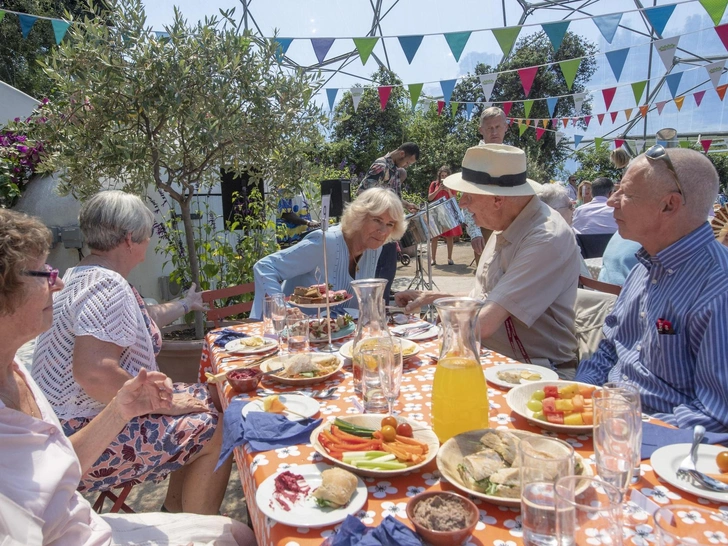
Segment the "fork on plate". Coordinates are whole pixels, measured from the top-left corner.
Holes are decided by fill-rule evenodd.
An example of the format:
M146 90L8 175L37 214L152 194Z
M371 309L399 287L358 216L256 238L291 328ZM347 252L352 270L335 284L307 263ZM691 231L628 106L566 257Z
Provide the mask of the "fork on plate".
M697 470L696 465L698 448L705 434L705 428L701 425L697 425L694 429L694 434L690 452L680 464L676 473L677 477L683 480L694 482L711 491L724 492L728 492L728 485L717 480Z

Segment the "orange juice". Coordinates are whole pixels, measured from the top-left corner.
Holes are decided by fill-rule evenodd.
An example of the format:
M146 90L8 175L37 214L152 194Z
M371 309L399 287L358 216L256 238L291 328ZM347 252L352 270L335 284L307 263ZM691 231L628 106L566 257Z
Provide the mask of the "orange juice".
M432 393L432 418L433 428L440 442L444 442L453 436L466 431L487 428L489 416L489 406L485 378L480 364L476 360L459 357L447 357L439 360L435 374Z

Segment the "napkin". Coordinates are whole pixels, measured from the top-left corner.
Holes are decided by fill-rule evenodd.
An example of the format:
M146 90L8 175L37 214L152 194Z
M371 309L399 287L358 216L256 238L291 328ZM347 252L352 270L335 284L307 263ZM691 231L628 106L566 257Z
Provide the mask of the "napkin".
M250 400L234 398L231 402L224 414L224 421L223 442L219 459L215 470L225 461L235 447L248 443L252 452L266 451L285 447L307 443L310 437L311 432L321 424L322 419L306 419L299 421L290 421L285 416L266 412L250 412L245 419L242 415L242 409Z
M654 451L661 447L668 445L684 443L692 443L693 437L693 429L674 429L650 423L643 423L642 432L642 440L641 455L642 459L646 459L650 457ZM722 433L706 432L705 437L702 443L713 444L721 444L725 445L728 441L728 433Z
M218 336L215 340L214 344L219 347L224 347L227 343L236 339L244 338L249 337L248 334L234 330L231 328L224 328L211 333Z
M354 516L348 515L335 535L324 544L330 546L421 546L422 542L418 535L401 522L388 515L377 528L369 528Z

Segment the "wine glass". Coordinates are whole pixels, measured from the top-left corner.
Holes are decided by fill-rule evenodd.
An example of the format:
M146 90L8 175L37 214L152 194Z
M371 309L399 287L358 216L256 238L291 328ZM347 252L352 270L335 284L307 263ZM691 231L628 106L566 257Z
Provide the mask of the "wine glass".
M400 339L392 338L392 349L387 358L383 358L378 361L378 371L383 395L387 401L388 405L388 414L393 416L393 410L394 404L399 395L403 369L403 362L402 343Z

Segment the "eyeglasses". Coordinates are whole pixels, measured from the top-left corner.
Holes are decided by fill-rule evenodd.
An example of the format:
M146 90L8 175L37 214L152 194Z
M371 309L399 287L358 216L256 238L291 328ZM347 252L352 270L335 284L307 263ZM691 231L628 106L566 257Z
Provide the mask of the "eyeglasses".
M57 280L59 272L57 269L53 269L49 264L45 264L45 271L28 270L21 273L26 276L37 277L44 277L48 279L49 287L53 287Z
M684 205L686 202L686 198L682 188L675 168L665 148L659 144L655 144L645 152L645 156L650 160L655 161L660 160L664 160L667 167L673 175L679 192L682 196Z
M570 202L569 204L565 204L556 208L556 210L571 210L571 211L575 210L575 208L574 204Z

